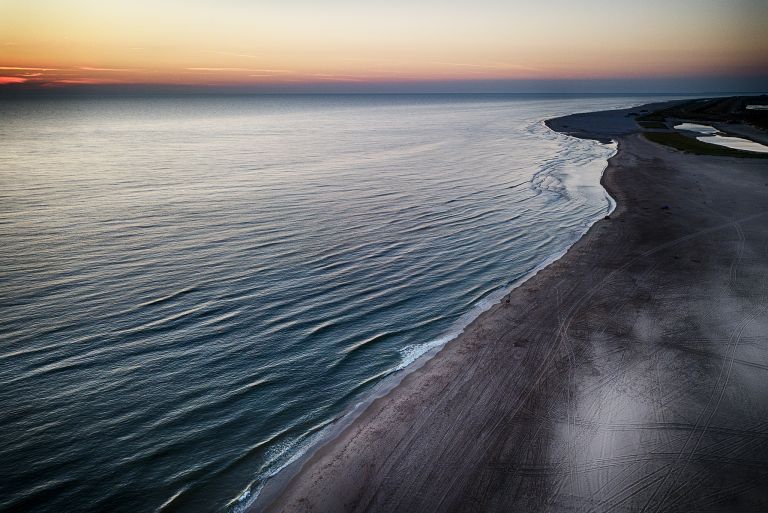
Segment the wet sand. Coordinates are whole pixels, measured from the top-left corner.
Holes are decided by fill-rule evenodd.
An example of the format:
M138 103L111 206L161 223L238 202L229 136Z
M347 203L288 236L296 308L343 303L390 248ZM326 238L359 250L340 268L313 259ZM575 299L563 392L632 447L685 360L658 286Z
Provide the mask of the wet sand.
M372 405L335 439L315 453L266 510L272 512L445 512L516 511L589 512L768 511L768 162L759 159L687 155L650 142L638 134L628 113L640 108L606 114L572 116L549 122L552 128L586 137L618 140L619 147L602 180L619 205L609 219L600 221L558 261L544 269L479 318L429 362Z

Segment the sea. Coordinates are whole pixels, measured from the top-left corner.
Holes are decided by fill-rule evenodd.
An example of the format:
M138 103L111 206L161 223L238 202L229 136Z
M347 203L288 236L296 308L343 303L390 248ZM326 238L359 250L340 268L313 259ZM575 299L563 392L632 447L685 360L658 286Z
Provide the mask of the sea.
M229 95L0 99L0 509L4 512L240 512L256 500L264 482L327 438L335 426L385 382L436 351L519 282L562 253L614 205L598 182L616 145L577 139L548 130L542 120L576 112L622 108L671 97L598 95L415 95L235 96Z

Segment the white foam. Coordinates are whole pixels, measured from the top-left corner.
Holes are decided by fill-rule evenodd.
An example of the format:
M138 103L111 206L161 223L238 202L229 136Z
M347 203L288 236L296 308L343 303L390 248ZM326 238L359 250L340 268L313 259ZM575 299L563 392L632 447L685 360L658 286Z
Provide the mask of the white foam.
M448 335L436 339L424 344L414 344L406 346L400 349L399 352L401 356L401 363L393 369L394 372L404 369L426 354L431 350L444 346L448 342L460 334L458 333L454 334Z
M333 424L330 422L323 427L310 435L281 442L270 449L265 458L267 460L266 469L247 485L245 489L234 499L227 504L230 513L244 513L258 497L267 480L274 476L306 454L308 450L314 446L329 431Z
M460 317L448 334L423 344L412 344L400 349L401 363L392 370L395 372L405 369L421 358L431 353L433 357L440 348L463 333L464 329L483 313L498 303L513 290L521 285L540 271L565 255L572 245L584 236L589 229L599 218L595 216L595 220L585 221L583 230L561 250L551 255L533 269L507 286L498 289L471 306L467 312ZM608 166L608 160L617 154L618 146L615 142L608 144L585 140L584 143L594 147L599 146L611 150L605 157L605 163L600 174L601 178ZM615 209L618 204L608 191L598 185L603 191L607 204L606 214L610 215ZM551 165L545 170L549 173L554 172L556 166ZM552 132L557 136L562 135ZM545 126L542 121L541 125Z

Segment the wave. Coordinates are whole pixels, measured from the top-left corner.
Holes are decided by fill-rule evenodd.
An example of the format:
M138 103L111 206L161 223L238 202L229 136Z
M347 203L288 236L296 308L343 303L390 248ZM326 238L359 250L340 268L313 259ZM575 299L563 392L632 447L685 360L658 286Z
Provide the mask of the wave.
M603 212L584 222L583 228L566 246L552 253L526 273L491 291L484 297L472 304L447 333L424 343L407 345L398 350L400 360L398 364L385 372L371 378L382 380L377 387L340 417L332 421L310 436L298 438L282 444L272 455L270 469L256 477L242 493L228 504L230 513L243 513L257 503L268 481L284 471L293 475L300 470L300 463L304 462L320 447L330 442L363 413L366 407L395 388L406 376L420 368L450 342L460 336L466 328L485 312L498 303L506 296L540 271L559 259L604 215L609 215L616 209L616 202L602 186L607 205ZM551 192L564 199L569 198L565 182L556 174L566 174L570 161L562 156L548 161L531 179L531 187L539 192ZM574 140L572 147L578 147L585 144L594 148L598 145L610 149L610 153L606 154L601 177L607 168L609 159L615 155L617 150L615 143L603 144L592 141ZM541 122L538 126L542 126L557 138L569 137L552 131ZM364 345L369 341L364 341L359 345ZM288 481L287 475L283 480Z
M566 249L593 221L614 208L595 179L610 148L556 134L537 121L543 116L626 104L628 100L494 100L448 103L427 99L373 109L363 102L353 108L322 110L324 130L306 130L307 112L286 98L280 116L263 118L258 99L163 100L131 103L132 117L115 116L115 106L107 101L85 106L89 125L101 126L98 144L59 119L23 115L7 146L10 159L29 171L22 180L10 175L4 244L1 336L10 340L0 352L1 427L7 435L0 459L19 461L20 475L0 502L0 509L39 499L46 482L74 478L72 489L47 491L45 513L68 508L90 513L118 503L114 511L242 508L261 499L371 402L430 359L517 284ZM184 121L145 131L160 110ZM52 151L27 152L33 139ZM224 123L215 114L223 109L230 113ZM40 134L39 127L51 125L50 135ZM35 447L56 448L44 456ZM95 472L107 486L96 486Z

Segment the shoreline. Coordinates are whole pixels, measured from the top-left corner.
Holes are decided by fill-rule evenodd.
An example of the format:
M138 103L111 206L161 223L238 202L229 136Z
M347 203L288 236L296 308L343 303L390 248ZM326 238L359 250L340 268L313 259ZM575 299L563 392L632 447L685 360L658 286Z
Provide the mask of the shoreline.
M575 378L591 381L575 363L594 342L581 340L581 352L576 350L569 333L576 313L600 291L589 287L570 302L559 293L561 288L573 295L580 288L573 270L605 239L615 238L616 226L625 230L629 209L638 205L618 176L627 166L628 155L636 158L645 151L662 162L672 151L643 140L628 112L655 107L651 105L604 113L580 114L546 121L547 126L557 131L598 140L616 139L617 151L608 161L600 182L617 204L609 219L597 220L563 255L514 288L504 299L476 317L459 336L446 343L433 357L403 377L398 384L369 403L365 410L338 433L311 453L284 486L262 496L247 510L252 511L269 504L264 511L390 511L407 504L410 511L432 510L437 505L450 511L469 507L467 500L488 506L488 497L494 498L494 504L509 493L499 492L477 496L476 492L456 493L447 505L445 495L456 489L476 490L478 478L487 489L504 478L481 479L482 473L494 473L494 465L488 465L488 459L499 459L477 447L480 440L505 449L508 439L526 440L519 427L508 428L503 436L486 435L482 425L464 433L450 430L463 418L468 425L478 418L491 422L507 418L535 429L527 434L549 432L541 415L523 421L524 412L538 409L529 403L551 403L554 412L564 408L568 418L574 409L570 399L558 400L551 396L535 400L545 382L567 396L573 394ZM551 302L552 289L556 290L555 308L567 312L564 319L560 313L554 317L558 329L541 329L549 324L530 320L539 303ZM465 368L467 364L497 371L493 378L472 378ZM436 391L443 384L443 390L465 389L477 400L471 404L454 393L448 398ZM439 469L451 468L462 477L453 479L453 486L445 490L434 477L452 478ZM552 466L546 441L531 460ZM514 406L499 404L500 389L517 396ZM536 499L517 493L507 505L522 505ZM523 335L551 340L539 348ZM506 467L509 474L525 457L512 451L516 463ZM609 278L629 268L621 265L606 273ZM421 472L424 461L445 460ZM566 371L559 379L550 374L553 366ZM486 395L475 381L494 385ZM506 371L515 376L514 384L501 377ZM654 255L667 247L664 243L649 254ZM455 442L447 446L453 454L446 454L446 438ZM540 311L536 321L552 315ZM552 499L552 493L539 493L541 497ZM674 156L679 160L690 160L692 156ZM476 415L466 418L466 410L473 410ZM511 348L500 342L511 338ZM762 215L742 218L745 223ZM430 409L427 415L420 414L419 409ZM518 471L517 481L526 481ZM419 484L401 478L407 475ZM398 465L401 471L393 472L393 465ZM572 432L579 429L566 423ZM602 253L615 253L610 247Z
M310 442L308 448L286 464L266 480L262 486L256 490L254 499L249 497L255 492L248 490L248 495L233 499L226 507L232 507L243 500L246 505L242 510L238 508L234 510L252 513L270 507L272 503L297 475L301 473L302 468L319 451L325 446L333 443L348 427L356 422L375 401L383 398L402 383L405 378L419 370L440 354L443 349L457 339L483 315L495 306L501 304L508 295L567 254L571 247L584 237L595 223L599 222L600 217L585 225L584 230L563 250L553 253L541 263L503 288L500 294L492 293L493 298L485 306L473 305L465 315L471 318L460 327L434 340L446 339L443 343L429 349L408 364L386 377L372 389L369 393L350 409L326 425L329 432L325 434L318 432L319 438ZM618 203L608 190L604 188L608 207L605 215L610 216L618 208ZM612 159L618 152L618 144L612 155L607 158L601 176L600 184L603 185L603 179ZM542 120L541 124L554 132L561 133L547 125L549 120ZM597 141L608 145L614 141ZM475 315L469 315L478 310ZM483 302L490 298L484 298Z

